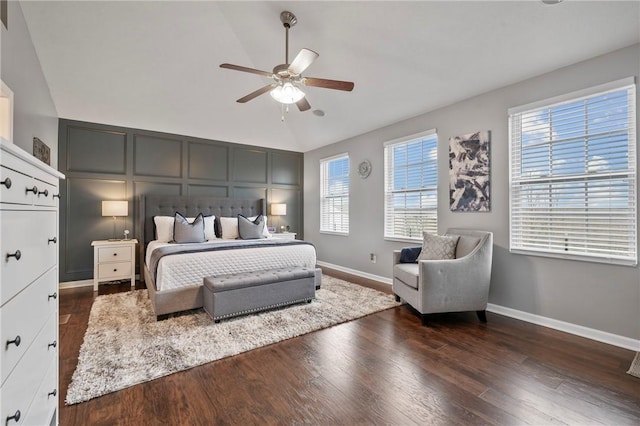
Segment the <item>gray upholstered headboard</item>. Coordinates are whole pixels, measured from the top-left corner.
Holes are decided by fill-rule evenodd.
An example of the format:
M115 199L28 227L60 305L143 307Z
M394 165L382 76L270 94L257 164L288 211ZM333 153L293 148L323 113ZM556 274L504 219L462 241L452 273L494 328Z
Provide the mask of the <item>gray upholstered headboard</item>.
M177 211L188 217L194 217L199 213L206 215L214 215L218 217L234 217L240 214L248 217L266 213L266 199L255 199L251 200L227 198L216 198L204 196L179 196L157 195L144 195L139 197L136 223L139 234L140 260L142 265L147 244L154 239L155 231L153 217L158 215L167 216L173 216Z

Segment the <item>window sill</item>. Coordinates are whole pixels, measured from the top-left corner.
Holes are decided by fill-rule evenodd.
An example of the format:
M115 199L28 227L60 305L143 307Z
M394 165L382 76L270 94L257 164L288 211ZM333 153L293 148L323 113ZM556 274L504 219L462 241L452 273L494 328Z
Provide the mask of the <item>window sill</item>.
M343 236L349 236L349 234L348 232L344 233L346 232L327 231L320 230L319 233L322 234L330 235Z
M520 249L510 248L510 253L520 255L524 255L550 258L558 260L562 260L579 261L593 263L598 263L634 267L638 265L638 261L631 260L611 258L585 256L552 252L539 251Z

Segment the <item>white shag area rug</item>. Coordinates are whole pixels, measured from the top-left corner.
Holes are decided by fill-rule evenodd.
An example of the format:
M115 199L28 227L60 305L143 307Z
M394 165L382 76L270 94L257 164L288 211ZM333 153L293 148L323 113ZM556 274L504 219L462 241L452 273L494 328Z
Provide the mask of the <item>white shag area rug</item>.
M71 405L200 365L361 317L399 305L391 295L325 275L313 301L277 310L226 320L215 324L203 309L157 322L146 290L98 296L93 303L77 366L66 396L66 404Z
M627 373L635 377L636 377L640 378L640 352L637 352L633 360Z

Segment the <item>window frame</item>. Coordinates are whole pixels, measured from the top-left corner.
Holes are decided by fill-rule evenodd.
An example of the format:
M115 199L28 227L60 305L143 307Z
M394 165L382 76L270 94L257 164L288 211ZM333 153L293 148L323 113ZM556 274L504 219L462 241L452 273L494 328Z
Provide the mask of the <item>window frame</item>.
M435 235L438 231L438 138L437 129L433 128L428 130L388 141L383 144L384 149L383 156L383 173L384 177L383 198L383 239L387 241L393 241L413 243L418 243L423 240L422 231L419 236L414 237L403 235L391 234L388 223L392 220L388 216L394 208L389 206L389 202L390 194L389 190L394 169L388 169L392 165L389 156L393 147L404 144L407 145L418 140L423 139L434 138L434 149L436 153L436 157L433 161L436 167L435 174L435 184L431 186L422 186L419 188L414 188L402 190L391 190L395 193L401 192L405 193L427 191L432 192L435 199L435 207L432 209L424 209L433 212L435 218L432 233ZM424 161L419 164L424 164L429 161ZM422 174L421 179L425 176Z
M323 234L343 236L348 236L350 228L350 215L351 163L350 157L348 152L347 152L327 157L319 160L320 168L320 216L319 233ZM347 210L346 215L346 230L339 230L323 229L323 227L329 224L324 222L325 217L331 217L324 214L324 202L327 197L346 199ZM347 177L347 191L346 195L326 195L326 191L329 183L327 179L325 182L325 172L328 180L328 169L332 161L344 160L345 158L347 161L347 173L341 177ZM344 219L344 213L342 213L343 217Z
M634 77L622 79L508 109L509 141L509 249L510 253L601 263L636 266L638 262L638 235L637 138L637 116L636 105L637 91ZM619 173L611 170L601 173L590 169L588 157L584 164L584 172L571 175L553 174L554 160L553 149L562 146L562 138L555 146L552 138L548 144L551 155L548 165L550 171L547 175L538 177L524 176L522 168L523 132L514 121L514 117L526 113L531 113L593 99L618 91L627 91L627 100L626 104L628 121L626 126L628 167ZM519 188L526 188L523 180L528 182L530 192L535 185L541 185L545 183L549 186L549 191L563 189L560 185L581 182L585 183L585 200L596 189L589 190L588 183L594 182L615 184L617 179L629 183L627 203L631 205L623 209L632 220L626 235L630 240L628 256L620 256L597 254L592 247L590 253L552 250L551 248L531 248L531 241L528 248L526 241L518 240L518 236L528 231L531 236L531 228L523 227L517 228L513 211L524 204L524 196L518 197ZM584 135L585 144L599 135L586 131ZM584 216L588 222L590 216L588 211L594 208L586 206ZM520 170L517 175L514 163L520 164ZM514 131L519 131L518 141L515 140ZM589 119L588 113L584 118L587 124ZM553 232L554 227L548 227L548 232ZM555 201L553 197L548 197L549 202ZM588 233L587 227L583 227L584 232ZM515 154L514 149L518 149L519 153ZM594 243L584 242L588 246ZM520 146L514 147L518 142Z

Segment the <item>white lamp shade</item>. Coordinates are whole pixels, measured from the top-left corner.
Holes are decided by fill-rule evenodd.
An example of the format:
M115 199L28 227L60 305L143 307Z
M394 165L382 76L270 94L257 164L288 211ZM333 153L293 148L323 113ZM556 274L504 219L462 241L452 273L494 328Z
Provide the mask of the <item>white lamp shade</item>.
M128 216L128 201L102 201L102 216Z
M271 215L276 216L282 216L286 215L286 204L271 204Z

